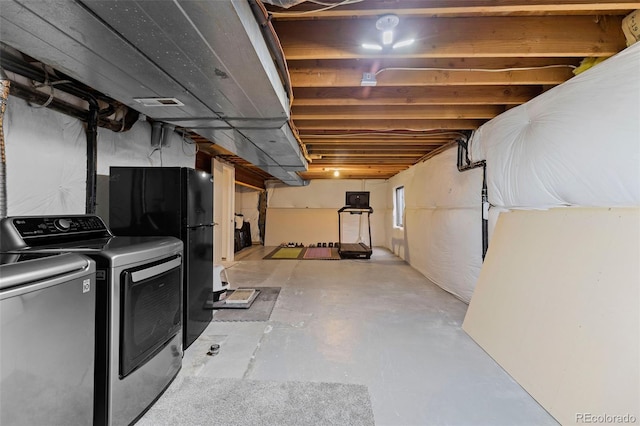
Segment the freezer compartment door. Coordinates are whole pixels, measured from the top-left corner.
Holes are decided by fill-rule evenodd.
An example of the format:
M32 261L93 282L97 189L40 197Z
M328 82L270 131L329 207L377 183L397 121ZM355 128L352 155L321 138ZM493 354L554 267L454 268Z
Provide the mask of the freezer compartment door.
M205 172L192 169L184 168L183 171L186 182L186 219L188 228L201 225L209 225L213 223L213 182L211 174Z
M109 192L109 225L114 235L127 236L172 236L180 238L180 232L184 224L181 217L184 195L180 177L181 168L175 167L111 167L110 171Z

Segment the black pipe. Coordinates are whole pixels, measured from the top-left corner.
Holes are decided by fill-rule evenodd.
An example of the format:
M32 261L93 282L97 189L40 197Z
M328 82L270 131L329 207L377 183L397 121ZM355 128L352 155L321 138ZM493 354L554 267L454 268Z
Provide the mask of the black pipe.
M481 196L482 207L481 211L482 229L482 259L485 259L488 248L488 212L489 208L487 184L486 173L486 161L484 160L472 163L471 162L468 156L468 139L458 139L457 166L459 172L462 172L481 167L483 168L483 178Z
M482 160L483 166L483 174L482 197L482 248L483 246L482 257L484 262L488 248L488 216L489 208L488 195L486 173L486 162Z
M99 118L98 125L117 132L129 130L138 119L139 113L127 107L127 114L118 122L102 118L111 114L116 108L113 106L114 100L92 91L90 88L64 75L60 77L64 82L55 85L55 88L69 94L86 101L90 103L89 97L95 100L100 100L108 104L108 107L99 112ZM12 54L3 51L2 56L0 61L3 68L8 71L13 72L34 81L41 83L45 83L47 79L47 75L42 69L34 67ZM77 108L69 108L65 102L56 100L52 100L50 104L56 103L53 109L84 121L86 118L85 111L78 110ZM26 100L27 92L28 89L23 85L18 85L20 89L16 95ZM33 97L42 97L42 92L34 91Z
M97 174L97 137L99 106L96 99L91 96L86 99L89 104L89 110L86 122L86 154L87 158L86 177L86 206L85 210L86 214L95 214L96 210Z
M58 99L49 100L49 95L22 84L15 81L11 83L10 94L15 97L23 99L31 104L42 105L46 102L49 102L47 108L75 118L84 121L87 117L87 110ZM115 121L110 119L104 118L105 110L101 110L99 115L98 126L117 132L126 130L132 126L128 124L129 119L127 116L125 124L124 129L122 121ZM137 120L137 111L133 119ZM128 108L127 115L132 110ZM113 108L106 108L112 111Z

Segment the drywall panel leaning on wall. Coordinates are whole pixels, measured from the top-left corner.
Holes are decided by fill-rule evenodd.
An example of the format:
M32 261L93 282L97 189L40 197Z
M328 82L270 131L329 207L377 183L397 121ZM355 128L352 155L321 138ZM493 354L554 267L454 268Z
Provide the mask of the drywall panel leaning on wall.
M474 294L462 328L548 411L563 425L591 423L635 423L640 421L640 286L640 208L559 208L546 211L514 211L500 215ZM636 421L587 421L585 415L634 416Z
M486 159L489 200L492 205L504 207L540 207L569 205L592 206L640 206L640 70L640 43L636 43L615 56L524 104L505 112L479 128L471 138L471 152L473 161Z

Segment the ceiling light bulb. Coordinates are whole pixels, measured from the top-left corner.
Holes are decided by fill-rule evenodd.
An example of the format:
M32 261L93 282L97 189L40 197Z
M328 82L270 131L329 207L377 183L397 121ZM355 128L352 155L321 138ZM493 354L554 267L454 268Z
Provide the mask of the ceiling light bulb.
M333 176L335 177L339 177L340 173L338 170L336 170L333 172Z
M393 45L393 49L404 47L408 46L414 43L415 39L408 39L406 40L400 41L396 43Z
M383 32L382 37L382 41L384 45L388 45L392 43L393 41L393 31L391 30L387 30Z
M382 50L382 46L378 45L379 44L363 43L362 46L363 48L371 50Z

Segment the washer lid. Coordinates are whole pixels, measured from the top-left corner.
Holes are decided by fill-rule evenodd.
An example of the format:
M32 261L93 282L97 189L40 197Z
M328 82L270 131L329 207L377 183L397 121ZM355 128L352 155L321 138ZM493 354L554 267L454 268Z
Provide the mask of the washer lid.
M30 254L12 254L2 253L2 259L3 263L0 266L0 290L60 277L66 275L81 271L89 272L89 268L93 261L83 256L75 254L68 253L46 256L34 256Z

